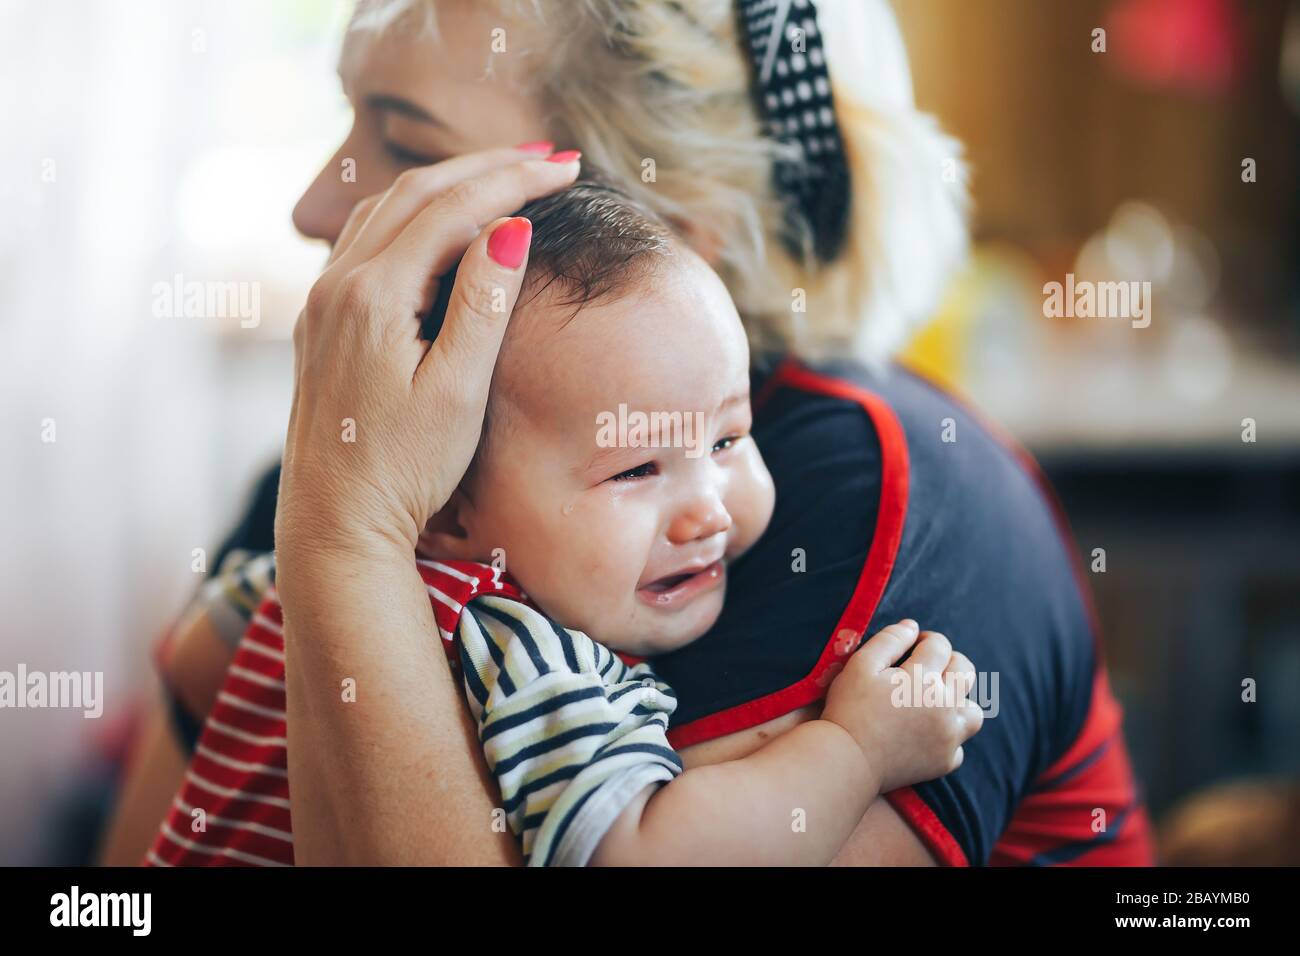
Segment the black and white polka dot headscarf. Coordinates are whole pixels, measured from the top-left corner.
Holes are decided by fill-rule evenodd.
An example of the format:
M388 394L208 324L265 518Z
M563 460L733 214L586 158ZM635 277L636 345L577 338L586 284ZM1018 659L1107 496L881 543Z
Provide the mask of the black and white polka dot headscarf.
M816 257L824 263L834 259L843 245L848 221L850 179L831 94L828 69L813 0L738 0L741 27L748 38L754 71L755 94L770 136L797 149L798 160L778 161L774 174L778 193L788 198L786 243L795 255L801 254L799 217L807 224Z

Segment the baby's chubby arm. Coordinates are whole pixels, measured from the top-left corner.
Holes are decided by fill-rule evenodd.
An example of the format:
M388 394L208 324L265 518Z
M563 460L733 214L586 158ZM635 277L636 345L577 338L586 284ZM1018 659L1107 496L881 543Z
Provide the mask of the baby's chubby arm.
M977 732L983 719L981 709L965 697L973 684L974 668L942 635L928 633L919 640L916 622L906 621L887 627L862 645L830 686L822 718L800 724L743 759L689 769L665 786L647 787L627 807L599 843L589 865L823 865L832 861L878 794L946 774L961 764L963 742ZM911 703L910 682L933 681L937 675L950 675L955 694L924 706L899 706L896 698ZM915 646L903 668L891 666Z

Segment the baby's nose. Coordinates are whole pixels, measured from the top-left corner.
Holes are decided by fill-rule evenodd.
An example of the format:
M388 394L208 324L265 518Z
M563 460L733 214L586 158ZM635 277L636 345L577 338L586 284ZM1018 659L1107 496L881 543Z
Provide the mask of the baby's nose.
M728 531L733 523L730 515L723 503L715 496L691 503L676 515L669 528L668 537L674 543L683 543L706 538Z

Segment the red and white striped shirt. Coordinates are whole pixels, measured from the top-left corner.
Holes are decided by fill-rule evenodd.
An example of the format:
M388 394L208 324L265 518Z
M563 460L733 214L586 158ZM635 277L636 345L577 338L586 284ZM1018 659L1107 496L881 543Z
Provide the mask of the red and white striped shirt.
M273 586L266 594L239 643L215 703L205 723L181 787L144 862L151 866L281 866L294 864L288 784L284 646L281 609ZM459 664L453 638L466 603L481 595L497 595L526 602L520 589L497 569L481 563L417 561L419 572L426 585L443 643L454 668Z

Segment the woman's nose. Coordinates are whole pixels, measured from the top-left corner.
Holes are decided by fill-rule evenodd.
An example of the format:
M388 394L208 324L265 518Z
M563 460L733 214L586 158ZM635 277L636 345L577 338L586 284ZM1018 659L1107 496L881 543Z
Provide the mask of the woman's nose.
M324 168L300 198L293 211L292 218L295 228L309 238L324 240L332 244L337 240L355 203L363 196L356 183L343 183L337 162L332 160Z
M729 530L732 524L731 516L722 501L714 494L692 502L675 516L668 529L669 540L677 545L696 540L704 539Z

